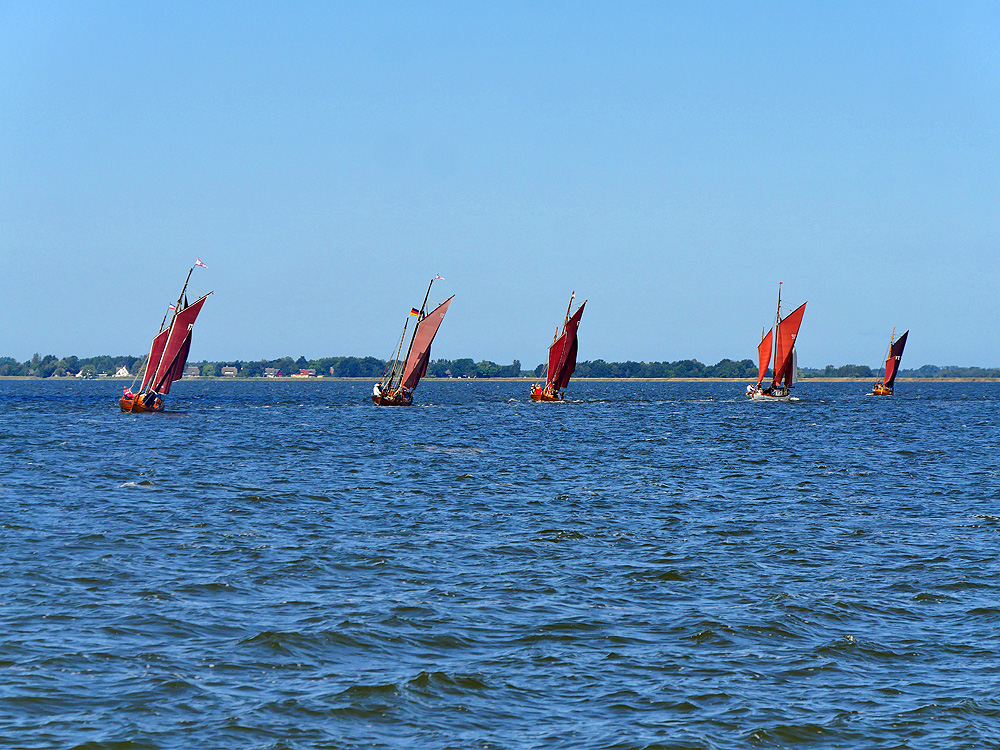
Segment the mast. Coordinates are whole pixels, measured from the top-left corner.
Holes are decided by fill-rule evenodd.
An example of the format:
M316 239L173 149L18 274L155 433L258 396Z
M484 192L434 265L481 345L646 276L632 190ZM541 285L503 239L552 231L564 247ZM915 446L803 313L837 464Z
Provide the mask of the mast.
M572 308L572 304L575 297L575 289L571 294L564 320L562 328L557 327L554 334L553 341L549 348L551 352L551 347L554 346L561 336L565 335L567 326L569 321ZM557 374L552 372L548 362L546 362L546 366L544 374L546 379L546 384L550 383L552 377Z
M895 337L895 325L890 338L890 342L887 349L887 352L883 360L880 370L884 372L888 361L892 354L892 347Z
M566 326L569 320L573 301L575 297L575 290L571 293L571 297L567 309L566 314L564 319L563 332L565 332Z
M783 282L779 282L778 297L776 315L776 322L774 326L773 358L772 359L775 369L777 366L778 344L778 327L780 323L780 310L781 288Z
M433 284L437 277L431 279L418 315L418 319L410 342L404 362L408 362L417 331L421 322L425 316L425 310L427 301ZM405 326L404 328L404 338L405 336Z

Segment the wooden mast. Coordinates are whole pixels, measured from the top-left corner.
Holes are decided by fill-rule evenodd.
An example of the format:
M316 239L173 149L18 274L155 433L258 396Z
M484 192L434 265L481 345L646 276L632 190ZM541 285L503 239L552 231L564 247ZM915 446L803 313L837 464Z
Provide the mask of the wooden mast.
M561 329L557 327L553 340L553 346L561 335L565 334L567 325L569 320L572 307L572 303L575 297L575 290L571 292L571 296L564 319L563 325ZM548 367L548 363L546 363L546 384L548 384L553 373L549 372Z
M892 346L894 342L895 326L894 327L890 339L890 343L888 347L887 353L883 361L883 370L892 352ZM883 374L883 384L885 384L885 376L887 373L887 369Z
M570 317L570 313L572 308L572 303L575 297L575 291L573 291L567 308L566 314L564 319L563 332L565 332L566 326Z
M412 350L413 343L420 323L424 318L426 314L425 309L433 283L436 279L436 277L431 279L419 312L417 322L414 329L404 362L409 361L410 354ZM405 336L405 326L404 328L404 338Z
M781 288L783 282L779 282L778 297L776 315L776 322L774 327L773 358L772 372L773 370L772 383L776 386L778 383L777 379L778 375L776 370L777 366L778 345L780 318L780 310Z

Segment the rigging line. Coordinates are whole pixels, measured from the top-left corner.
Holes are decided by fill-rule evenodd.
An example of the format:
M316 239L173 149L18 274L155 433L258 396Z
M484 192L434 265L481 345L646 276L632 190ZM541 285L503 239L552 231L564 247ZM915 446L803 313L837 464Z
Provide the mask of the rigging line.
M407 329L409 320L409 315L404 322L404 327L390 372L388 381L385 383L391 391L392 389L392 382L395 376L397 366L399 362L399 357L403 343L405 339Z

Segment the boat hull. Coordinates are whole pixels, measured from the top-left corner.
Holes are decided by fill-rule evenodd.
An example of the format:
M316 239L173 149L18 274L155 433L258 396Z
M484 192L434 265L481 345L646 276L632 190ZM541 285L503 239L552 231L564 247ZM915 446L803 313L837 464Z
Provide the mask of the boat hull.
M557 391L555 392L547 392L537 385L531 389L530 396L531 400L537 402L559 402L563 400L563 394Z
M891 386L887 386L881 383L874 383L873 388L872 395L879 396L889 396L893 395L893 389Z
M150 398L144 398L140 395L126 396L123 395L120 400L120 411L132 413L142 413L163 412L164 408L162 399L156 397Z
M770 402L788 402L791 398L791 392L785 389L777 393L768 393L765 389L756 388L747 392L747 398L753 401Z
M531 400L537 402L559 402L563 401L562 396L558 395L541 394L531 393Z
M379 406L410 406L414 403L412 394L405 394L397 391L386 394L372 394L371 398L374 405Z

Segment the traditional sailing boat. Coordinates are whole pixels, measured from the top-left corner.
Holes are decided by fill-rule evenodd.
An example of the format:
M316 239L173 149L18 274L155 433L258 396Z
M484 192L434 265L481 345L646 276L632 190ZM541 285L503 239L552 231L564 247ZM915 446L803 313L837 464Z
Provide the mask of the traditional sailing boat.
M873 386L873 395L880 396L893 395L893 384L899 369L899 365L908 334L908 330L893 342L895 329L893 329L888 350L888 355L885 364L884 376L882 382L876 382Z
M571 295L561 333L557 330L549 350L546 381L544 387L537 383L532 386L530 398L534 401L561 401L564 397L564 391L576 366L578 345L577 332L587 300L583 302L571 317L570 313L575 295L575 290Z
M758 348L759 373L757 385L748 385L746 392L748 398L760 401L789 401L791 396L790 388L794 385L797 375L797 359L795 349L795 343L806 305L805 302L782 319L780 310L781 294L781 282L779 282L778 302L775 327L764 334ZM773 344L774 366L771 384L766 388L761 387L772 356Z
M439 275L431 280L420 309L412 308L405 322L401 339L391 366L387 366L379 383L373 385L372 402L379 406L408 406L413 404L413 392L428 366L431 345L454 296L450 297L429 313L424 312L434 280L442 279ZM403 343L405 339L410 317L418 317L405 358L400 358Z
M181 379L190 348L193 326L210 292L189 305L186 296L186 289L195 266L207 267L199 258L189 271L176 305L171 305L161 322L160 331L153 339L150 352L147 358L141 385L137 392L133 393L130 386L124 389L120 402L120 410L128 412L163 412L163 396L168 394L172 383ZM170 324L166 325L167 317L172 309L173 315Z

